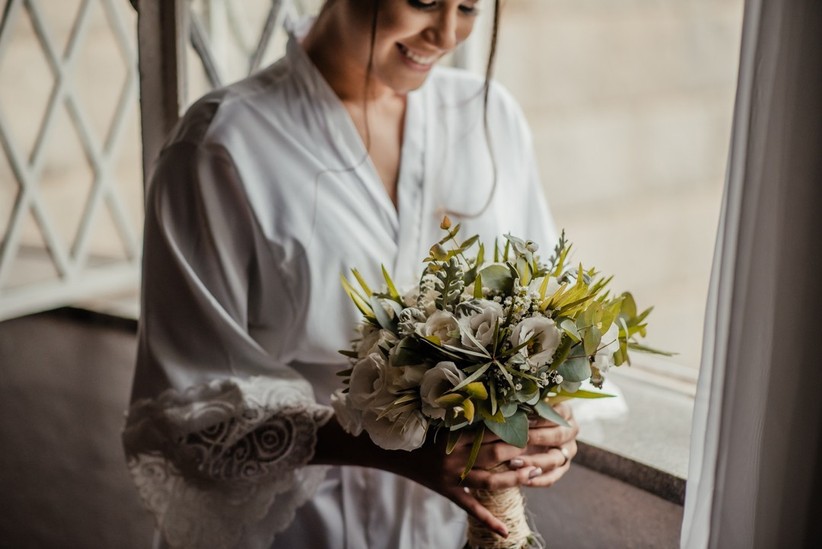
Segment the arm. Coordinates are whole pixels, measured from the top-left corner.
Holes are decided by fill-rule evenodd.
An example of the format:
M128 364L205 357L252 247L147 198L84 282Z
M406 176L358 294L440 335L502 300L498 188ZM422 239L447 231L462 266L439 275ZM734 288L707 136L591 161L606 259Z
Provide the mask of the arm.
M170 146L159 159L146 207L142 314L132 404L122 437L129 467L145 506L154 514L157 527L172 547L232 547L242 543L248 533L264 538L288 525L296 508L310 497L323 476L321 468L304 468L313 453L317 430L332 415L329 408L316 404L311 386L279 358L300 325L300 312L286 291L267 292L261 297L249 287L263 276L276 288L281 287L276 263L258 230L232 159L222 147L180 141ZM285 323L264 348L249 334L250 307L259 305L278 311Z

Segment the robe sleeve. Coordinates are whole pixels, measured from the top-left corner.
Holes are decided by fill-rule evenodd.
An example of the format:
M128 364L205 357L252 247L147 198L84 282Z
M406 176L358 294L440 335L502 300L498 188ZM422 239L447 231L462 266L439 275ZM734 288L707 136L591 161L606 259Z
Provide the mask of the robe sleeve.
M305 466L314 454L317 429L331 417L331 409L316 403L310 384L284 362L290 345L304 323L298 293L277 270L278 255L257 225L235 165L227 149L215 144L179 141L166 148L158 162L147 200L144 248L142 313L134 388L123 436L127 464L145 506L151 511L166 543L173 547L207 547L264 546L292 521L296 508L310 498L324 476L324 468ZM283 324L276 330L255 330L255 309L274 306ZM252 333L276 334L257 340Z

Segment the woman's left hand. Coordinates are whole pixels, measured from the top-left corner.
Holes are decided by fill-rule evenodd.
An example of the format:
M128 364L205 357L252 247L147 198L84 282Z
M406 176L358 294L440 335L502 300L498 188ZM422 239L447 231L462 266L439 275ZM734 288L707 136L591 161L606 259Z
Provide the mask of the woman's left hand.
M538 467L542 472L530 479L529 486L540 487L547 487L552 485L568 471L571 461L577 452L576 438L579 428L573 417L571 406L564 402L553 407L569 423L571 427L564 427L543 419L532 420L529 429L528 444L523 454L509 461L508 466L512 469L519 469L525 467Z

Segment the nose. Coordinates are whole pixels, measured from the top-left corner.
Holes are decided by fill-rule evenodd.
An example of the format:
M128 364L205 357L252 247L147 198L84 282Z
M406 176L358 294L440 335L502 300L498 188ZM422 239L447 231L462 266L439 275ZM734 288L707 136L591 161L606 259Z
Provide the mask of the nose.
M457 32L458 16L456 9L445 9L436 14L436 18L431 24L428 30L429 41L442 50L449 51L453 49L457 46L458 42Z

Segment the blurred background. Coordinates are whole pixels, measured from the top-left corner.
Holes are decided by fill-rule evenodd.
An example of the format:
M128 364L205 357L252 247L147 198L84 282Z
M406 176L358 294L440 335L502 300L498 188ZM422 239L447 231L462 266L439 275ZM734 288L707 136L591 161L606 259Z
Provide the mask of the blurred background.
M0 0L0 318L0 488L2 507L13 511L0 513L0 546L123 547L126 537L142 548L151 521L140 513L123 464L118 435L128 397L134 349L134 324L120 319L136 318L143 187L140 131L136 12L128 0ZM519 101L531 126L544 187L557 222L575 244L576 259L616 275L612 287L632 290L640 306L654 305L648 343L680 354L671 359L638 358L636 368L689 396L699 364L703 315L729 143L743 0L508 0L503 6L495 75ZM277 31L262 49L258 37L282 21L270 19L271 0L192 0L185 101L191 102L216 83L227 83L281 56L285 34ZM487 11L467 50L456 54L455 61L481 72L486 38ZM114 314L105 321L68 312L34 314L69 304ZM673 471L683 477L687 460L680 448ZM293 10L311 12L318 3L293 1ZM92 516L107 516L111 525L87 526ZM688 418L684 417L676 435L686 443ZM83 494L83 505L70 505L70 494Z

